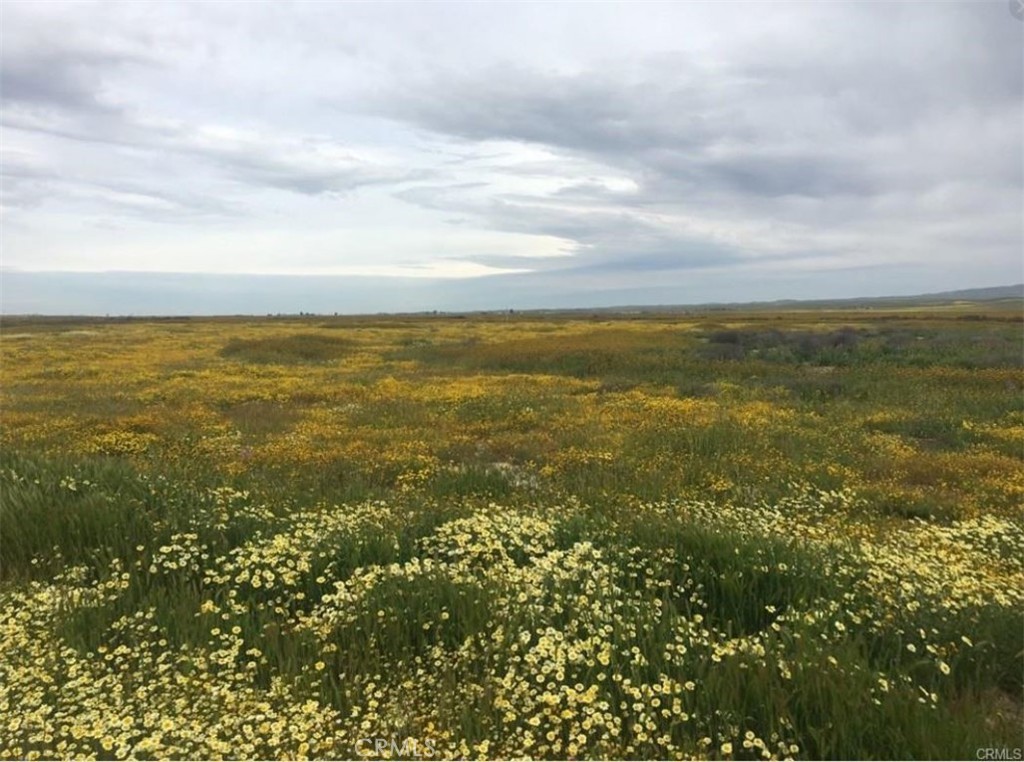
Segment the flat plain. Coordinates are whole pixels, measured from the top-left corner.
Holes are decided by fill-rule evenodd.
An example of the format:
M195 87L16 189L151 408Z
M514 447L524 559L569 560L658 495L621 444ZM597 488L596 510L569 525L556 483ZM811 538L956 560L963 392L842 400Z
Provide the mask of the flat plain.
M0 758L736 758L967 758L1021 748L1024 635L1024 337L1020 301L896 309L534 314L131 320L4 318L2 341L2 452L0 460Z

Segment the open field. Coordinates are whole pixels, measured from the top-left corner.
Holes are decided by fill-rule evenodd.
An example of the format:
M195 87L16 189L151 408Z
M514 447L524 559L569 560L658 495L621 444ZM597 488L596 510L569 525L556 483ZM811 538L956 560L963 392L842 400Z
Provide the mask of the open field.
M278 758L367 756L518 758L976 758L978 748L1020 749L1024 658L1024 340L1020 303L907 310L613 315L85 321L5 318L2 344L2 448L0 474L0 757Z

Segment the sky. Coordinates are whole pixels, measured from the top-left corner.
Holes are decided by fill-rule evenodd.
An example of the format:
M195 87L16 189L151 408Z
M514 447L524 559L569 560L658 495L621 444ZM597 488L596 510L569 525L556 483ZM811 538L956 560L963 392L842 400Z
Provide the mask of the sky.
M1006 2L642 2L620 3L62 2L0 2L0 215L0 306L3 312L181 314L295 311L353 312L598 306L892 295L1015 283L1024 280L1024 26Z

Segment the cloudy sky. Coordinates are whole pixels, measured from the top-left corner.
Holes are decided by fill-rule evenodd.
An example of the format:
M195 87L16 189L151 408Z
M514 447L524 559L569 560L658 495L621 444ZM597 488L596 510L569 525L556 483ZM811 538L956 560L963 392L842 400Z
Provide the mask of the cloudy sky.
M2 259L4 312L263 312L273 310L357 311L708 302L914 293L1022 281L1024 27L1003 0L991 2L551 3L2 2L2 12Z

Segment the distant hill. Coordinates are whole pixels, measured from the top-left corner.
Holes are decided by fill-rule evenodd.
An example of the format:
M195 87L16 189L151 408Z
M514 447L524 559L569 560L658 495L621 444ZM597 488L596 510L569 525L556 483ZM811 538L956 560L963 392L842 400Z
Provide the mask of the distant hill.
M607 291L565 290L566 286L543 275L508 275L482 279L483 283L422 278L120 272L93 273L16 271L0 269L0 313L7 322L13 315L86 316L145 316L342 315L463 313L470 314L532 313L546 315L606 314L611 315L735 311L899 309L930 306L961 311L977 305L1009 312L1021 309L1024 284L1009 285L900 296L845 297L840 294L857 293L852 283L827 298L769 300L793 291L774 290L755 295L740 281L712 291L699 289L699 280L649 289L626 288Z
M869 297L834 300L827 300L831 302L853 303L864 302L917 302L924 303L962 301L986 301L1024 298L1024 283L1016 285L966 289L915 295L899 296ZM808 300L799 300L804 303Z
M982 301L1000 299L1024 298L1024 283L1010 286L1001 286L985 288L967 289L924 295L916 298L927 299Z
M696 304L637 305L590 309L583 308L564 311L614 312L647 312L689 310L752 310L785 308L794 309L832 309L940 305L961 302L999 302L1024 300L1024 283L1012 285L976 288L912 295L843 298L835 299L789 299L769 301L741 302L719 302Z

